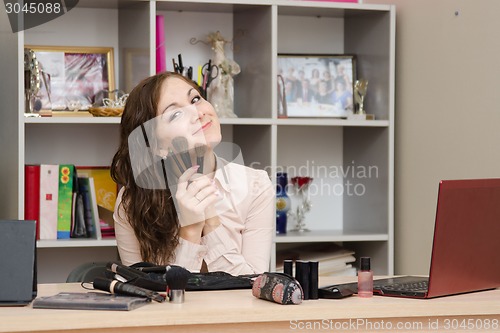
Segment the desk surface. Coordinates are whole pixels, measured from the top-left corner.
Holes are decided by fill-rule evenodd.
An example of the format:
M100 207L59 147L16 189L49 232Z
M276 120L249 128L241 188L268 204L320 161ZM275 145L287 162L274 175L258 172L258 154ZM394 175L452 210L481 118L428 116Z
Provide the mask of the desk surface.
M182 332L253 332L330 331L346 330L388 332L402 331L401 324L407 329L410 324L415 331L455 331L466 328L467 332L500 331L500 289L426 300L406 299L375 296L366 300L355 296L339 300L308 300L299 305L281 305L253 297L250 290L213 291L207 292L187 292L184 304L160 303L155 302L131 311L65 310L33 309L30 305L25 307L0 307L0 332L41 332L45 331L58 332L95 332L104 330L108 332ZM39 284L39 296L51 295L64 291L85 292L79 284ZM322 285L344 282L348 280L338 278L334 280L322 280Z

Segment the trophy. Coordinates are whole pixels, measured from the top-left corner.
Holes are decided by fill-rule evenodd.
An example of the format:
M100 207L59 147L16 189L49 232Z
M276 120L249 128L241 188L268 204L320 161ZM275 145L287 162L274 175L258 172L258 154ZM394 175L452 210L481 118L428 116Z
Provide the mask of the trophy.
M364 103L367 92L368 80L361 79L355 81L354 88L354 100L357 105L357 110L354 115L352 115L351 119L360 119L358 120L374 119L373 115L367 115L364 107Z
M358 107L357 114L363 115L367 115L364 109L364 100L367 92L368 80L356 80L354 87L354 95L355 101L358 105Z

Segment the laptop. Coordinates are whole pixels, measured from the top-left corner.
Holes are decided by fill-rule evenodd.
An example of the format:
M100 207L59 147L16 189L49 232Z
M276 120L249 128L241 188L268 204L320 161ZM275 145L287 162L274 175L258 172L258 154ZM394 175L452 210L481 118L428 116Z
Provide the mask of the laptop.
M28 304L37 296L36 251L36 222L32 220L0 220L0 306L23 306Z
M500 287L500 179L469 179L467 180L444 180L439 183L438 195L430 269L428 277L406 276L374 280L374 295L416 298L431 298L492 289ZM357 291L357 283L325 287L337 290L346 290L353 293Z

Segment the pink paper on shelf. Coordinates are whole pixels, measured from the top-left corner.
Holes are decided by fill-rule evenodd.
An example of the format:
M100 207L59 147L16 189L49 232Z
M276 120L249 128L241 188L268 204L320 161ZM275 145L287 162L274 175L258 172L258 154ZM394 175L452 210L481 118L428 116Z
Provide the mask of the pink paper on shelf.
M358 0L304 0L307 1L313 1L330 2L339 2L354 3L358 3Z
M162 72L166 70L166 59L165 46L164 23L164 17L161 15L156 15L156 73Z

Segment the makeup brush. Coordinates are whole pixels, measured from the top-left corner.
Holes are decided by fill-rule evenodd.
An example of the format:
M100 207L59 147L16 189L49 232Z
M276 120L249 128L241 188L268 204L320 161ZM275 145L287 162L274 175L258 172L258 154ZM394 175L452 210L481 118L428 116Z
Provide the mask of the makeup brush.
M198 173L203 173L203 170L204 156L207 150L207 146L202 144L196 144L195 147L196 159L198 167L199 165Z
M172 140L172 144L176 152L180 155L186 169L188 169L192 166L191 159L189 152L188 153L189 147L188 142L186 138L180 136L173 139Z
M173 150L170 148L168 149L169 155L168 153L167 157L171 157L174 161L178 168L180 172L180 174L184 173L184 171L185 171Z
M167 284L167 293L170 302L177 303L183 303L185 296L185 292L187 285L188 280L191 273L183 267L177 266L167 266L166 270L165 277Z

